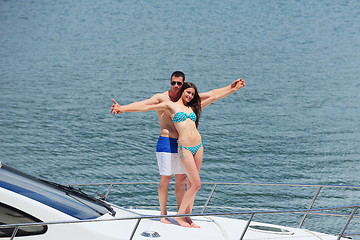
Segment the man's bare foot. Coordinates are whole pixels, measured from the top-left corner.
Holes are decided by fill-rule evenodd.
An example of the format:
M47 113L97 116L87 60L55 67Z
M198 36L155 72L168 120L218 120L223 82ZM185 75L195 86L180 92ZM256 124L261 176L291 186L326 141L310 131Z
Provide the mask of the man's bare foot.
M171 224L171 221L167 218L162 218L161 217L160 222L167 224Z
M185 227L191 227L191 225L184 219L186 218L180 217L175 217L174 219L177 221L180 226Z

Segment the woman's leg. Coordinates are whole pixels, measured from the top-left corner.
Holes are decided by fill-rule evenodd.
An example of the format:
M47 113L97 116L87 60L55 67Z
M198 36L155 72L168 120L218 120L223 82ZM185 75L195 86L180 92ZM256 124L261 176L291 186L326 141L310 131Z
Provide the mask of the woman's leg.
M194 159L197 170L199 175L200 175L200 170L202 165L203 155L203 147L201 147L196 153L194 156ZM191 214L193 208L195 197L186 210L186 214ZM192 227L199 228L199 226L192 222L192 221L190 217L186 217L186 220Z
M199 173L196 165L194 157L191 152L187 150L181 149L183 158L181 160L184 168L186 172L188 178L189 186L185 193L181 202L181 204L178 210L178 214L187 214L188 207L194 202L195 196L201 185ZM191 225L186 221L185 217L179 217L174 219L182 226L187 227L191 227Z

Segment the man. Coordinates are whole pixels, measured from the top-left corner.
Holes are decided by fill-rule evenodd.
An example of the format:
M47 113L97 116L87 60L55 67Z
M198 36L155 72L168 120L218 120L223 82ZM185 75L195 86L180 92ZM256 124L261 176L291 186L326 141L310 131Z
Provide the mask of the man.
M160 125L160 136L157 143L156 154L160 175L160 182L158 188L158 195L161 215L167 215L166 207L168 198L168 188L172 175L175 175L175 194L178 208L179 207L185 191L186 174L182 167L178 154L178 146L177 142L178 134L176 129L172 121L171 116L163 111L159 111L157 112ZM150 98L139 102L135 102L127 105L129 107L139 104L154 105L166 101L177 101L179 97L178 94L181 87L185 81L185 74L180 71L176 71L171 74L170 89L171 90L156 94ZM246 82L239 78L231 84L223 88L215 89L211 91L200 94L201 100L203 100L213 95L219 91L234 87L240 81L244 87ZM113 114L119 114L123 113L117 108L119 106L117 102L113 100L114 103L111 109ZM169 219L163 217L160 221L164 223L170 223Z

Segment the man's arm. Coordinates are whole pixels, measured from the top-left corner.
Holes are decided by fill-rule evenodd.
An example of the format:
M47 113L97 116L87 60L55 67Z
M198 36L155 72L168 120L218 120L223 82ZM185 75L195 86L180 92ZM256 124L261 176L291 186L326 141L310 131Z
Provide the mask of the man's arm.
M242 79L238 79L233 82L236 85L232 84L224 88L218 89L217 90L217 91L213 92L212 96L209 97L204 100L201 101L201 107L203 108L216 101L227 96L236 91L240 89L246 85L245 81Z
M210 91L202 93L199 93L199 95L202 101L203 101L208 98L214 96L216 94L223 92L228 91L235 87L238 82L243 79L237 79L227 86L222 88L214 89Z
M138 106L147 105L152 105L159 104L160 102L159 97L161 96L158 94L156 94L151 97L151 98L143 100L138 102L134 102L129 104L120 106L115 100L113 100L113 104L111 108L111 113L116 114L120 114L124 112L120 110L124 107L129 108L133 108Z

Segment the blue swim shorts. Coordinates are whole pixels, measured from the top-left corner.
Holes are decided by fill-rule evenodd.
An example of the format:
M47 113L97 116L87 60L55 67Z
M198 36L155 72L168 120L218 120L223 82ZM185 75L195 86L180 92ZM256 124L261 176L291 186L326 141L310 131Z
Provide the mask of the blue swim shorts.
M183 168L180 160L178 154L178 140L173 138L165 137L160 136L157 143L156 152L156 156L157 158L160 175L163 175L170 176L174 174L185 174L185 170Z

